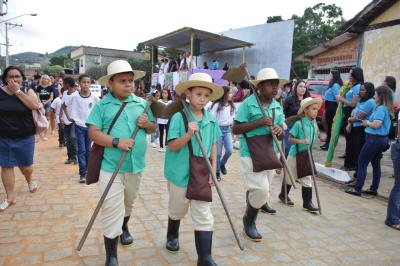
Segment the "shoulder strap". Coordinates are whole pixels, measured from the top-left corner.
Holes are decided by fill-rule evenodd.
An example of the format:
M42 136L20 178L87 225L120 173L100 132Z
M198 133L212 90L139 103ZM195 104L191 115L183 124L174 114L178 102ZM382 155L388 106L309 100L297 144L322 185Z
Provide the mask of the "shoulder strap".
M188 131L188 120L184 111L182 109L180 112L183 119L184 124L186 132ZM191 141L190 139L187 144L188 146L190 155L193 155L193 150L192 146Z
M107 135L109 135L114 125L122 112L125 107L127 103L125 102L123 102L120 108L112 121L107 133Z

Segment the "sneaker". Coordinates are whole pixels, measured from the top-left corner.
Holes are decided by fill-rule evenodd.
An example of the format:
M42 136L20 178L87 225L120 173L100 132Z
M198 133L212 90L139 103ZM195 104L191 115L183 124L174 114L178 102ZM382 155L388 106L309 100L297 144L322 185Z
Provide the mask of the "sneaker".
M159 148L160 149L157 151L162 152L164 153L165 152L165 148Z
M84 176L80 176L79 183L85 183L86 181L86 177Z
M349 194L357 196L361 196L361 192L357 190L353 187L348 189L345 191L345 192Z
M156 143L151 143L151 147L154 148L156 148Z
M28 183L28 186L30 193L34 193L37 191L38 187L38 184L34 181L32 181Z
M226 165L221 165L220 168L222 174L225 175L227 174L227 170L225 166Z
M216 173L216 177L217 181L221 181L221 178L220 173Z
M12 205L16 203L15 201L13 202L11 202L6 199L4 199L0 204L0 212L3 212L4 211Z

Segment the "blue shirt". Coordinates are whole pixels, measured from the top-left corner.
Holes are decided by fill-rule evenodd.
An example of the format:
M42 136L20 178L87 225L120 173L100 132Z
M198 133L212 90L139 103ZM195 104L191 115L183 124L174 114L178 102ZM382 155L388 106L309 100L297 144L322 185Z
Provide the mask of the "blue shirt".
M375 129L370 127L366 127L365 132L369 134L382 136L386 136L389 134L391 123L390 114L388 108L384 105L379 105L374 111L371 116L369 120L370 122L377 121L377 120L382 121L382 125L379 128Z
M324 98L325 101L336 102L336 96L339 94L340 86L338 83L334 83L325 93Z
M376 106L376 102L375 102L374 98L371 98L366 101L362 102L361 101L357 103L356 107L355 107L353 116L356 117L361 113L359 112L365 113L366 115L364 119L365 120L369 120L371 115L373 111ZM362 126L362 121L356 121L358 122L354 122L352 126L354 127L358 127Z
M212 61L210 66L212 70L215 70L219 68L219 62L217 61Z
M361 86L362 85L358 83L358 84L355 85L351 88L350 89L345 95L345 99L349 101L352 101L354 96L359 96ZM342 105L345 107L348 105L344 104Z

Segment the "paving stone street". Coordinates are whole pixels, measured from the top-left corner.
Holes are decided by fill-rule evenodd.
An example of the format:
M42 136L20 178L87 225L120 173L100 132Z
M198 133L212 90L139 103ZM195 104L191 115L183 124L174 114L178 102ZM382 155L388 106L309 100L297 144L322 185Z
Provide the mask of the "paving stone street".
M273 181L271 195L271 204L277 211L277 215L260 214L257 221L258 230L263 236L263 242L255 243L245 238L242 233L242 218L245 206L245 185L240 176L239 161L239 152L235 151L227 166L228 172L220 184L231 211L234 222L241 235L246 250L241 251L237 246L216 191L214 193L213 213L215 220L215 227L213 243L213 255L218 265L400 265L400 233L386 226L384 222L386 215L387 201L377 198L359 198L344 193L342 186L318 178L319 188L323 210L323 216L312 215L302 210L301 189L292 190L290 195L295 204L293 208L284 206L278 199L282 177L277 175ZM35 265L104 265L105 254L99 216L82 250L77 252L76 247L100 196L97 185L78 184L78 165L64 165L66 154L65 148L59 149L56 143L56 136L52 135L47 142L36 143L34 175L40 186L37 193L31 194L22 175L16 170L16 179L17 203L0 214L0 266ZM194 242L194 235L190 217L186 217L181 225L180 238L181 250L175 254L168 253L164 247L166 238L168 194L166 181L163 176L164 153L149 147L147 154L147 167L129 226L134 238L134 244L126 247L119 246L118 253L120 265L195 265L197 257ZM391 169L391 163L385 153L382 182L384 187L379 193L391 189L392 180L387 177ZM324 156L322 152L315 152L316 162L323 162ZM0 192L1 199L5 196L4 189L1 185Z

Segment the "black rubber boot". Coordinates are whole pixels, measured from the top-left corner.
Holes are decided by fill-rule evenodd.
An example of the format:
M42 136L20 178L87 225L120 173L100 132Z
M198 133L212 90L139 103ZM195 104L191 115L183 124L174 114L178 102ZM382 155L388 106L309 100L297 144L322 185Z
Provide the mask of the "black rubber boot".
M128 217L124 217L124 219L122 227L122 234L120 236L120 241L122 245L129 245L133 243L133 239L130 233L128 228L128 224L130 217L131 216L126 216Z
M277 214L276 213L276 210L272 208L267 204L269 203L266 203L260 208L261 212L266 213L273 215Z
M256 220L259 210L251 206L248 200L246 201L247 205L244 217L243 218L244 231L247 236L248 237L253 241L257 242L261 241L262 237L258 232L256 226Z
M290 196L288 196L292 186L290 185L286 185L287 195L286 194L287 200L287 205L291 207L295 206L294 205L294 202L288 197ZM281 192L278 197L281 201L281 202L285 204L285 193L284 189L285 183L283 182L282 181Z
M212 243L212 238L213 232L211 231L195 231L195 241L196 249L198 256L197 266L215 266L217 265L214 261L211 255Z
M179 234L180 220L172 220L170 217L168 220L167 239L166 245L166 249L171 252L177 252L179 249Z
M319 211L319 209L315 207L314 206L312 202L312 188L310 187L304 187L303 185L302 189L303 207L306 210L314 214L318 213Z
M104 236L104 242L106 253L106 259L105 266L118 266L117 252L118 242L118 237L111 239Z

